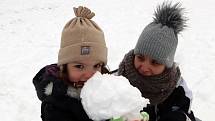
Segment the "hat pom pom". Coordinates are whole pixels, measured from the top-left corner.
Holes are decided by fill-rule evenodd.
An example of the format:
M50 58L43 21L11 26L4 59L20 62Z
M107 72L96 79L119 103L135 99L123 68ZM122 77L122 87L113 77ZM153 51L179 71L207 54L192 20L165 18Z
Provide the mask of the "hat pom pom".
M90 11L92 10L89 9L89 8L81 6L80 6L77 8L74 7L73 9L76 16L77 17L81 17L89 19L92 19L95 15L95 13Z
M177 34L183 30L186 26L186 21L187 21L186 17L183 16L183 12L184 8L181 8L181 4L179 3L177 3L173 5L171 3L165 2L163 4L157 7L157 9L154 14L155 15L153 23L154 21L156 24L160 24L159 23L163 25L164 26L168 26L168 27L173 29L176 34Z

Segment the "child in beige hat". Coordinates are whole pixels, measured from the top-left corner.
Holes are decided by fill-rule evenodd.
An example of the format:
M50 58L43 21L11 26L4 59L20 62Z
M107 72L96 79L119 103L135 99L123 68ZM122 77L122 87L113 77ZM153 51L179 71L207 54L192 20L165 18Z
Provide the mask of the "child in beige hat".
M85 82L97 71L104 73L109 72L105 67L107 63L107 49L105 41L104 34L100 27L92 20L91 20L95 15L91 10L85 7L81 6L73 9L76 17L72 19L67 23L63 29L61 39L61 43L58 56L58 63L46 66L39 71L33 79L33 83L37 92L38 98L42 101L41 110L41 117L43 121L90 121L81 104L80 97L80 92Z

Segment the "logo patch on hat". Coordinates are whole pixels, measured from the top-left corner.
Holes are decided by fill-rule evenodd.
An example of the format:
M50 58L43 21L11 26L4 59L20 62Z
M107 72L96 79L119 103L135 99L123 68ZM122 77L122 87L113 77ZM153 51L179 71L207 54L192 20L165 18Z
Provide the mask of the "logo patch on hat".
M90 46L81 46L81 55L89 55L90 53Z

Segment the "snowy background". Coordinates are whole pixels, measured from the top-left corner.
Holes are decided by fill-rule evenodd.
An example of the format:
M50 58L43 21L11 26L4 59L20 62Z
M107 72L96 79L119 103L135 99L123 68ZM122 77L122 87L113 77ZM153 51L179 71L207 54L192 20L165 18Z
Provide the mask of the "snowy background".
M40 102L37 97L34 87L32 83L32 79L37 72L45 65L57 62L57 58L60 41L61 32L63 27L67 21L74 17L73 8L75 6L83 5L88 7L97 14L93 19L104 30L107 44L109 49L108 64L112 71L117 68L125 53L134 47L140 33L147 24L152 21L153 13L157 4L162 2L162 0L135 0L135 2L131 0L50 0L0 0L0 85L0 113L2 121L40 121ZM200 118L204 121L214 121L215 103L215 74L215 49L212 48L215 46L215 34L214 30L215 26L215 14L214 7L215 1L211 0L183 0L182 3L186 10L189 18L188 27L179 37L179 45L176 54L176 60L180 65L183 76L187 81L189 87L193 90L194 98L192 108L196 116Z

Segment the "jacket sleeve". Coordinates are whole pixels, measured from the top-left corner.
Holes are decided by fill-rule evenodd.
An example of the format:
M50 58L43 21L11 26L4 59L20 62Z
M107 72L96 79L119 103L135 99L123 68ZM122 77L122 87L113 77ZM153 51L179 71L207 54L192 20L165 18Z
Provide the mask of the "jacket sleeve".
M176 88L173 93L168 99L165 103L169 103L166 105L171 104L167 107L170 107L170 110L168 111L164 111L167 113L163 113L161 116L161 119L158 121L195 121L194 115L192 111L191 112L192 95L192 91L188 89L188 88L185 81L181 78Z
M33 83L35 87L37 94L38 98L42 101L48 96L64 96L66 94L67 90L68 87L66 83L65 83L61 80L60 80L55 76L52 73L54 72L57 73L57 68L56 64L52 64L42 68L35 76L33 79ZM53 72L51 73L49 72ZM47 71L48 70L50 71Z
M47 96L43 102L42 101L41 110L41 117L43 120L44 121L91 121L83 108L82 103L81 105L81 100L79 100L75 98L70 98L65 96L61 98L56 98L52 96Z

